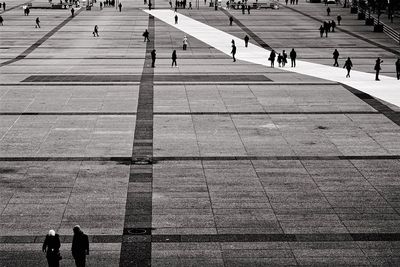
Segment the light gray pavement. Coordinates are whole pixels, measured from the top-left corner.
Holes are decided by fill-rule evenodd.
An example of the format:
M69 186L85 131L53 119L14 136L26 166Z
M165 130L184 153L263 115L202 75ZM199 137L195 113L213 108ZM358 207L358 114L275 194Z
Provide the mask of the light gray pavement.
M136 258L149 258L152 266L269 266L288 265L395 266L399 264L400 234L399 184L400 162L400 127L394 122L399 114L365 95L354 93L339 84L240 61L236 62L215 49L189 36L188 51L181 50L183 33L156 19L154 30L157 59L154 71L153 158L152 170L139 173L152 182L137 182L132 186L132 146L135 139L136 121L143 82L140 78L143 72L146 47L141 34L148 25L149 16L141 10L143 1L124 1L122 13L109 6L100 11L97 5L90 11L83 10L24 58L0 68L0 266L46 266L46 260L41 251L41 241L50 228L55 229L62 237L62 266L74 266L70 251L72 227L79 223L90 238L92 251L88 258L88 266L119 266L128 257L138 266L146 266ZM373 72L372 65L378 53L384 58L383 74L393 76L390 63L395 57L393 53L342 32L335 33L327 39L319 37L317 22L297 12L284 8L278 10L253 10L251 15L243 15L238 11L229 11L249 29L276 50L296 48L300 59L330 65L332 49L338 47L343 56L351 53L356 70ZM0 28L1 63L13 59L69 17L69 10L32 10L29 17L24 16L19 8L2 13L6 25ZM129 255L121 253L121 242L133 236L126 233L126 221L132 209L151 209L151 244ZM227 15L202 4L200 10L178 11L242 38L246 33L236 25L229 27ZM398 49L385 35L370 33L343 14L343 26L377 42ZM293 8L322 19L324 6L301 2ZM149 227L148 221L137 211L130 222L136 230ZM172 69L170 56L174 48L178 54L178 67ZM91 33L95 24L99 25L100 37L94 38ZM127 207L127 196L138 199L134 207ZM43 27L36 30L32 24L38 15ZM158 8L168 8L167 1L154 4ZM247 75L247 81L233 82L240 75ZM262 75L272 81L258 81L256 75ZM54 82L46 81L48 75L57 76ZM150 235L132 237L148 241ZM227 79L210 79L215 76L228 75ZM143 198L150 193L150 207ZM78 82L75 75L87 75Z

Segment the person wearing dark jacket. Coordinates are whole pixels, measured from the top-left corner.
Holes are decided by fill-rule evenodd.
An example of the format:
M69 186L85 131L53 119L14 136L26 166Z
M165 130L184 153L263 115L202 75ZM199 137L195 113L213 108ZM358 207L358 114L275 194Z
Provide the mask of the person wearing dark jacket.
M89 255L89 243L88 236L81 230L79 225L76 225L73 229L74 234L72 242L72 248L71 246L72 255L75 261L76 267L85 267L86 259L86 255Z
M155 66L156 56L156 51L154 48L151 52L152 64L152 68L156 67Z
M334 62L333 66L339 67L338 59L340 54L339 53L337 49L335 49L333 53L333 56Z
M236 62L236 57L235 59L236 51L236 47L234 42L232 42L232 48L231 53L233 58L233 62Z
M378 81L380 81L379 77L379 73L381 69L381 63L383 62L380 58L379 56L376 60L376 65L375 63L374 69L376 72L375 80Z
M350 73L351 69L353 66L352 62L349 56L347 60L346 60L344 65L343 68L346 68L347 72L346 78L350 78Z
M245 47L248 47L249 38L247 34L244 38L245 43Z
M49 267L59 267L59 261L61 260L60 251L59 253L60 245L60 239L58 234L56 234L54 230L50 230L48 235L46 235L46 237L42 247L42 251L46 253L47 262Z
M176 50L173 50L172 57L172 68L175 64L176 67L177 65L176 59L177 60Z
M268 59L270 62L271 60L271 68L274 68L274 65L276 54L274 50L272 50Z
M395 63L396 70L396 74L398 81L400 78L400 59L399 57Z
M291 60L291 67L296 67L296 60L297 54L295 50L294 49L293 47L289 55Z

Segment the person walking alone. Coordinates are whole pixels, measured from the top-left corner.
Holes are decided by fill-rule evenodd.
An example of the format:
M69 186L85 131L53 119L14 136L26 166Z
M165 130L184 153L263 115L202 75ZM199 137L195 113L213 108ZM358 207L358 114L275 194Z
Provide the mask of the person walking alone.
M71 9L71 16L74 17L74 13L75 11L73 7Z
M93 31L93 37L97 37L95 36L99 37L98 31L98 27L96 24Z
M236 55L236 47L234 42L232 39L232 48L231 53L233 58L233 62L236 62L235 53Z
M74 234L73 237L71 251L72 251L72 255L75 261L76 267L85 267L86 261L86 256L89 255L89 244L88 235L84 234L79 225L76 225L73 229Z
M152 64L152 68L155 68L156 55L156 51L154 48L151 52Z
M285 50L283 50L282 55L282 67L286 67L285 66L287 62L287 52L286 54Z
M36 22L35 28L40 28L40 21L39 17L37 17L35 22Z
M327 11L327 16L331 16L330 15L331 10L329 6L326 11Z
M249 38L247 34L244 38L245 46L246 47L248 47Z
M338 23L339 27L341 24L340 24L342 19L341 15L338 15L337 18Z
M184 35L183 42L183 50L186 50L187 48L187 43L188 45L187 39L186 35L185 37Z
M229 18L230 24L228 25L232 26L233 21L233 17L231 15Z
M0 14L0 25L3 26L3 22L4 20Z
M320 35L321 39L322 38L324 33L324 28L322 24L319 29Z
M381 63L383 63L383 59L382 61L380 58L379 56L376 60L376 63L375 64L374 69L376 72L375 80L378 81L380 81L379 77L379 73L381 69Z
M118 4L119 12L123 11L122 10L122 3L120 3Z
M176 50L173 50L172 55L172 66L171 67L175 66L173 65L177 66L177 61L176 63L177 57Z
M293 47L289 55L291 60L291 67L296 67L296 60L297 54L295 50L294 49Z
M400 80L400 58L398 58L395 64L396 70L396 75L398 80Z
M144 33L142 35L144 38L144 42L150 42L149 35L149 33L147 29L145 29Z
M174 18L175 22L175 24L178 24L178 15L176 14Z
M334 62L333 66L338 67L339 67L338 59L340 54L339 53L337 49L335 49L333 53L333 56Z
M343 68L346 68L347 72L346 78L350 78L350 73L351 69L353 66L352 62L349 56L347 60L346 60Z
M46 255L47 261L49 267L59 267L59 261L61 260L61 256L59 251L60 247L60 242L59 235L55 233L55 231L50 229L48 234L47 234L42 247L42 251L47 254Z

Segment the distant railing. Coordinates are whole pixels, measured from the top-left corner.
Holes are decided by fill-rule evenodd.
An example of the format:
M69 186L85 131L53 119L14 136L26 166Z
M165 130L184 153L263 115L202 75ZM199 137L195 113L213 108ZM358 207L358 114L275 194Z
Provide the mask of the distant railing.
M383 25L383 32L398 43L399 45L400 43L400 32L397 31L392 28L386 24L384 23L380 20L379 23L381 25ZM378 19L375 17L371 15L371 19L372 17L374 20L374 25L377 25L378 23ZM367 16L367 15L365 11L362 12L365 14L366 18Z

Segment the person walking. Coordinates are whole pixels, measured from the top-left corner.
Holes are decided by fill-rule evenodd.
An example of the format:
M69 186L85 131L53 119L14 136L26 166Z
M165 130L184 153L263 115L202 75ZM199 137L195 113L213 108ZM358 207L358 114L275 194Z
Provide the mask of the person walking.
M346 78L350 78L350 73L351 69L353 66L352 62L349 56L347 60L346 60L343 68L346 68L347 69L347 73Z
M155 68L156 55L156 51L154 48L151 52L152 64L152 68Z
M4 20L0 14L0 25L3 26L3 22Z
M178 18L177 13L174 18L175 20L175 24L178 24Z
M73 229L74 234L73 237L71 251L72 251L72 255L75 261L76 267L85 267L86 261L86 255L89 255L89 244L88 235L84 234L79 225L76 225Z
M249 38L247 34L244 38L245 46L246 47L248 47Z
M383 63L383 59L382 61L380 58L379 56L376 60L376 63L375 64L374 69L376 72L375 80L378 81L380 81L379 77L379 73L381 69L381 63Z
M150 1L148 5L149 9L150 11L152 7L152 3Z
M331 10L329 6L326 11L327 11L327 16L331 16L330 15Z
M233 17L231 15L229 18L230 24L228 25L232 26L233 21Z
M285 66L287 62L287 52L286 54L285 50L283 50L282 55L282 67L286 67Z
M103 8L103 3L101 1L99 5L100 5L100 10L104 9Z
M398 58L395 64L396 70L396 75L398 80L400 80L400 58Z
M93 31L93 36L96 37L96 36L99 37L98 31L98 27L96 24Z
M73 7L71 9L71 16L74 17L74 13L75 11Z
M250 14L251 6L249 4L247 7L247 11L250 16Z
M271 60L271 68L274 68L274 65L276 54L274 50L273 49L270 53L270 55L268 59L270 62Z
M322 38L324 33L324 28L322 24L319 29L320 35L321 39Z
M233 62L236 62L235 53L236 55L236 48L234 40L232 40L232 48L231 53L233 57Z
M38 16L35 21L36 25L35 24L35 28L40 28L40 20Z
M119 11L120 13L122 10L122 5L121 1L118 5Z
M186 35L185 37L184 35L183 42L183 50L186 50L187 48L187 43L188 45L187 39Z
M335 32L336 23L333 19L331 22L332 33L333 32Z
M324 28L326 39L328 36L329 28L330 28L329 24L326 22L324 22Z
M30 8L28 6L26 9L26 15L29 16L30 12Z
M338 60L340 54L339 53L337 49L335 49L333 53L333 56L334 62L333 66L338 67L339 67Z
M245 14L245 7L244 2L241 6L242 14Z
M282 59L283 58L281 54L279 53L277 57L278 66L281 67Z
M59 252L60 246L60 239L58 234L56 234L54 230L49 230L49 232L46 236L42 247L42 251L47 254L46 255L47 261L49 267L59 267L59 262L61 259L60 250Z
M339 27L341 24L340 24L342 19L341 15L338 15L337 18L338 23Z
M177 57L176 50L173 50L172 55L172 68L174 65L177 66L177 61L176 63Z
M293 47L289 55L291 60L291 67L296 67L296 60L297 54L295 50L294 49Z
M3 11L6 11L6 4L7 3L3 2Z
M144 38L144 42L150 42L149 35L149 33L147 29L145 29L144 33L142 35Z

